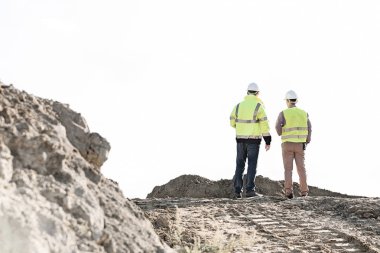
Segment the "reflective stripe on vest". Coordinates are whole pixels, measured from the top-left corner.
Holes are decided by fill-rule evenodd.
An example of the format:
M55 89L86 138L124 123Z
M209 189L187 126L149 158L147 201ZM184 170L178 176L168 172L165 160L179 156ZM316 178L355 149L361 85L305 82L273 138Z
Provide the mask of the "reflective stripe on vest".
M261 136L249 136L241 135L237 135L236 138L241 139L261 139Z
M236 119L235 122L240 123L257 123L260 121L258 120L246 120Z
M258 119L258 121L264 121L268 120L267 117L263 117L263 118Z
M260 103L257 103L255 110L254 109L253 119L256 119L257 117L258 112L261 105Z
M306 130L307 132L308 128L306 127L294 127L290 128L284 128L283 127L282 132L288 132L300 130L300 131L304 131Z
M240 103L238 104L237 104L235 112L235 119L239 118L238 117L238 112Z
M289 135L285 136L282 136L283 141L285 139L294 139L292 138L296 139L300 139L307 138L308 135Z

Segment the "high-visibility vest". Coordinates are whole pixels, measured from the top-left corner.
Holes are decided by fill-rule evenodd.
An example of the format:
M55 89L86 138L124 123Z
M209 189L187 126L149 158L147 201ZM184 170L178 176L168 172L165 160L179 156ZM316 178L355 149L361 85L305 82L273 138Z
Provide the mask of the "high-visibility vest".
M236 127L236 138L241 139L260 139L264 136L270 136L269 131L269 126L263 103L259 98L253 95L247 95L244 100L244 101L235 106L231 114L230 119L231 126Z
M285 124L282 128L282 134L281 136L282 142L289 142L302 143L306 142L308 134L308 127L307 120L308 122L308 117L307 113L303 110L296 107L292 107L285 110L283 112L285 120Z

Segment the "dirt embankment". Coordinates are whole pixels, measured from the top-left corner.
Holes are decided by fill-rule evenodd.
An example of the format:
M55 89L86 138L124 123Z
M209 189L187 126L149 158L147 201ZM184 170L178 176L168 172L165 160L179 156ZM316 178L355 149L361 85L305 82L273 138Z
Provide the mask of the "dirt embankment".
M203 177L195 175L183 175L169 181L167 184L160 186L156 186L150 194L148 194L147 198L165 198L169 197L180 198L184 197L197 198L232 198L233 196L232 180L224 179L217 181L213 181ZM282 189L283 191L283 181L274 181L260 175L256 177L256 191L260 194L267 196L283 196ZM312 186L309 186L311 196L349 197L355 197L327 190ZM298 182L293 184L295 196L299 196L299 186Z
M260 176L256 177L256 190L261 196L252 198L232 199L233 192L231 180L212 181L199 176L189 175L184 175L170 181L164 185L155 187L145 200L137 199L133 201L144 210L146 215L153 225L155 230L162 240L179 252L290 252L294 253L309 252L380 252L380 199L351 196L310 186L310 196L305 198L298 197L299 185L294 183L295 198L291 200L286 199L282 193L283 181L276 181Z
M97 133L90 132L85 120L80 114L70 109L68 105L58 102L37 97L0 82L0 253L49 253L53 252L66 253L78 253L173 252L168 246L162 243L155 233L151 224L146 218L140 208L124 197L117 183L104 177L101 172L101 166L106 161L110 146L107 140Z

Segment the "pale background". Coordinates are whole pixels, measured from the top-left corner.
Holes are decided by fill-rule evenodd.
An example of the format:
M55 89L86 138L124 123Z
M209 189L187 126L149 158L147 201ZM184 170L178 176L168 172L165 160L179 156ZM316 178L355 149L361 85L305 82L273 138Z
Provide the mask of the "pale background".
M265 152L262 144L257 173L278 180L283 179L283 171L279 137L275 134L274 125L279 112L286 107L283 98L287 89L294 89L300 97L299 106L308 112L313 125L312 141L307 150L306 162L310 185L344 193L380 197L379 123L380 115L377 103L380 80L380 1L305 1L201 0L181 1L177 0L115 1L71 0L0 0L0 77L3 82L38 96L67 103L86 118L91 130L99 133L110 141L112 148L109 159L102 168L103 174L119 182L125 196L143 198L157 185L161 185L182 174L197 174L213 180L232 178L235 168L235 149L234 130L229 125L229 115L234 105L243 99L248 84L253 81L259 84L270 122L273 141L271 151ZM296 182L298 177L295 172L293 177Z

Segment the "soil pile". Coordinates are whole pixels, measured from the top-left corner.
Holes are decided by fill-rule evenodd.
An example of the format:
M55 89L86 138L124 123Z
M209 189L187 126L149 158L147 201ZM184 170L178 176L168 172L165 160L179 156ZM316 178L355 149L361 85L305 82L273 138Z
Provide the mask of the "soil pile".
M213 181L196 175L183 175L169 181L167 184L160 186L156 186L151 193L147 195L147 198L168 198L166 197L181 198L185 197L194 198L232 198L234 193L232 185L232 180L222 179L217 181ZM255 181L256 185L256 191L260 194L267 196L283 196L282 190L284 182L282 181L274 181L260 175L257 176ZM327 190L312 186L309 186L311 196L349 197L355 197ZM299 196L299 186L298 182L293 184L295 196Z
M0 83L0 253L114 253L137 252L172 252L170 248L162 243L154 231L152 225L141 210L132 201L125 199L116 183L104 177L99 169L106 160L111 145L99 134L90 132L85 120L80 114L73 111L66 105L55 101L43 99Z

